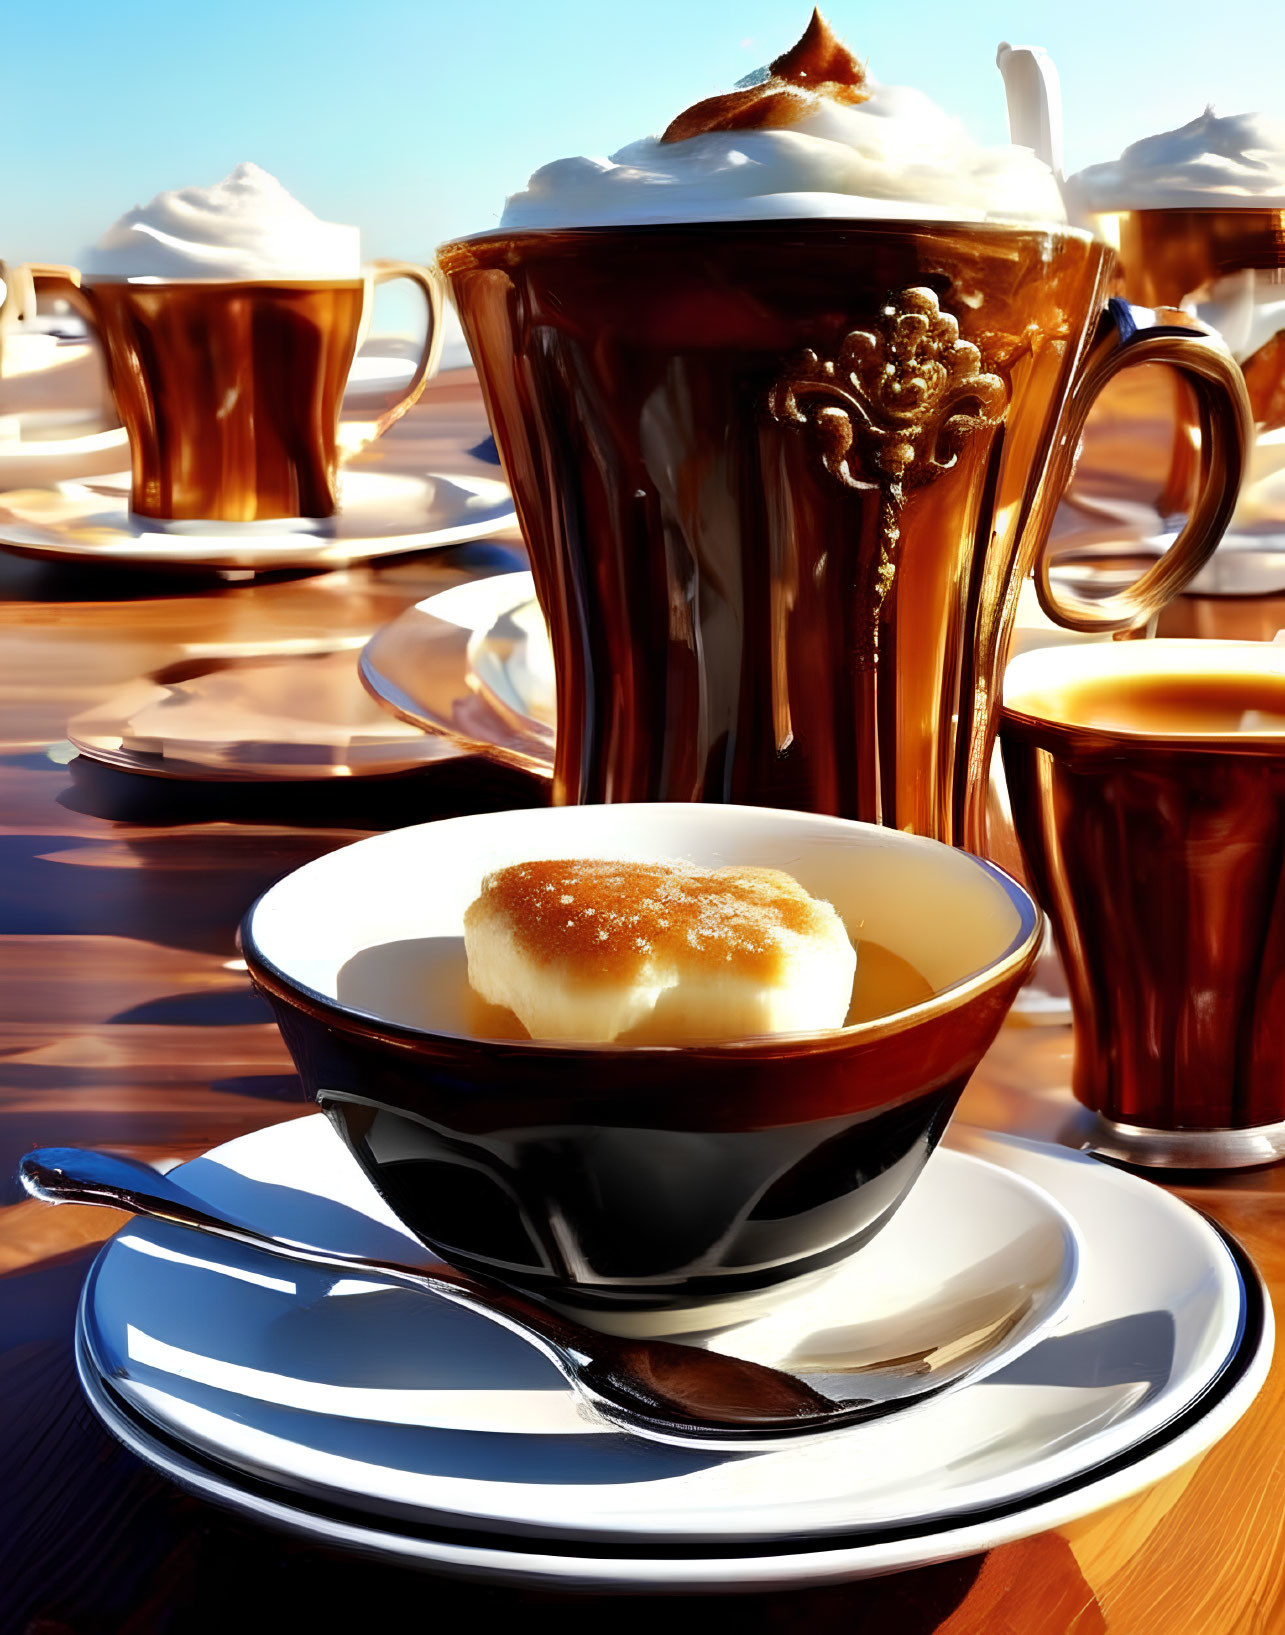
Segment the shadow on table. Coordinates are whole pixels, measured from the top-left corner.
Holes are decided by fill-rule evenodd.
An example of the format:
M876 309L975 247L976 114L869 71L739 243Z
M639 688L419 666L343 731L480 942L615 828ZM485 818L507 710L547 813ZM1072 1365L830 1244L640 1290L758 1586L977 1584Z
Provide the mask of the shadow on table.
M241 915L262 892L290 871L355 837L345 833L283 830L276 834L258 828L209 834L181 831L137 836L108 833L101 838L0 833L0 937L120 938L230 958L236 954L235 934ZM68 982L96 979L102 952L90 947L66 948L64 975ZM158 983L172 984L175 974L159 949L151 963Z
M193 781L151 777L110 767L81 755L67 765L72 785L56 798L67 809L102 819L158 827L220 822L245 822L303 828L348 828L380 831L467 813L547 805L549 783L476 756L461 757L396 774L300 781Z
M9 551L0 546L0 601L45 603L124 602L189 598L217 593L237 594L247 589L315 578L320 581L336 570L329 563L261 571L242 577L231 577L218 571L193 568L165 571L141 564L116 562L99 565L83 559L72 562L39 559ZM423 581L423 594L446 588L452 571L470 576L524 569L528 563L520 544L509 538L488 538L430 550L415 546L404 553L355 564L349 571L375 570L380 579Z
M253 580L231 581L217 571L193 569L164 572L145 566L116 563L100 566L82 561L60 562L16 554L0 547L0 601L37 602L41 603L142 601L190 597L213 591L235 591L242 584L300 579L330 569L318 567L282 570L255 576Z
M475 812L546 804L549 785L515 772L468 758L393 776L295 784L192 784L125 773L80 759L70 765L72 784L57 799L71 809L146 830L112 829L93 836L20 832L0 835L0 936L122 937L196 952L235 955L235 930L245 909L270 885L308 861L367 833ZM201 826L227 825L210 834Z

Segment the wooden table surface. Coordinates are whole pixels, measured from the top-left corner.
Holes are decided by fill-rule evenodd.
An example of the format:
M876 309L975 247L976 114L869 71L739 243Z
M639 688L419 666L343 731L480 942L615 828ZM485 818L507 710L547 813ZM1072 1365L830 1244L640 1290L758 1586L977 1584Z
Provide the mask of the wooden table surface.
M69 717L191 653L368 632L433 590L469 574L519 565L516 543L500 541L353 571L233 584L61 569L0 553L0 1376L0 1632L33 1635L140 1635L200 1632L446 1627L487 1614L537 1629L644 1631L660 1616L673 1631L705 1630L719 1609L710 1597L609 1597L501 1589L368 1562L253 1526L180 1492L114 1443L88 1411L76 1383L71 1346L76 1297L97 1245L120 1221L103 1211L49 1207L23 1199L12 1177L22 1152L44 1144L104 1146L153 1160L185 1159L245 1131L309 1112L266 1008L250 990L233 941L240 913L271 882L315 855L371 832L461 811L539 802L538 785L464 757L400 776L282 786L153 780L73 758L64 738ZM1207 1635L1285 1629L1285 1359L1279 1357L1255 1406L1221 1444L1157 1486L1075 1525L958 1562L843 1586L736 1597L728 1610L744 1630L949 1635ZM1068 1028L1007 1026L964 1096L961 1118L1054 1140L1070 1117ZM1276 1299L1285 1291L1285 1195L1279 1168L1174 1189L1234 1231L1261 1268ZM437 382L405 434L462 448L486 433L474 385L459 373Z

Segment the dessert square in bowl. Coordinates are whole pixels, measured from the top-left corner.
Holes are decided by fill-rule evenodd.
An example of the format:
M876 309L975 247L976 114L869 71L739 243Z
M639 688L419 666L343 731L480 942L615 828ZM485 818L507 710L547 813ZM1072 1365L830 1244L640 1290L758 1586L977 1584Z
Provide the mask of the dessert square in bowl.
M927 839L831 817L742 806L638 804L495 813L426 824L359 842L309 863L273 887L246 915L241 940L252 978L269 999L302 1079L402 1222L451 1262L590 1313L665 1313L675 1329L706 1320L707 1308L774 1291L838 1264L883 1227L913 1184L1036 954L1041 916L1026 892L991 864ZM858 953L849 1016L834 1029L678 1045L557 1043L531 1039L509 1013L483 1004L468 985L463 918L491 870L550 857L779 868L838 911Z

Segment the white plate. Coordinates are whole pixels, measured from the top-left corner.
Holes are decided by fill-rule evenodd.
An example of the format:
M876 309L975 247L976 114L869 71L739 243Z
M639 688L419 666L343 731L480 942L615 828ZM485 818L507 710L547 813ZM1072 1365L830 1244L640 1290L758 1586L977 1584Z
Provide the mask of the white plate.
M370 640L361 658L362 679L374 696L396 715L429 731L447 735L478 752L540 774L551 776L556 715L556 683L551 645L530 572L517 572L446 590L415 605L379 631ZM1013 641L1014 654L1038 647L1109 639L1096 634L1084 635L1055 626L1040 610L1030 579L1022 586Z
M1054 1525L1132 1491L1201 1451L1245 1410L1271 1356L1271 1319L1259 1287L1211 1226L1157 1188L1066 1151L958 1131L954 1140L1045 1189L1079 1226L1084 1250L1073 1303L1062 1328L988 1379L877 1422L779 1452L731 1455L665 1448L587 1424L551 1366L503 1330L424 1298L329 1278L149 1224L129 1227L98 1258L82 1303L79 1352L89 1397L118 1435L178 1480L237 1508L326 1539L459 1570L538 1581L708 1587L840 1579L959 1555ZM333 1233L334 1210L351 1209L343 1230L348 1245L405 1251L405 1239L351 1164L325 1160L329 1131L310 1119L243 1138L189 1167L184 1179L266 1222L290 1219L295 1236ZM852 1263L852 1275L873 1277L879 1248L895 1259L897 1230L917 1206L931 1222L934 1173L965 1175L970 1160L948 1152L936 1157L898 1219ZM929 1226L939 1269L986 1214L985 1208Z
M113 697L67 722L66 737L84 755L127 771L187 779L316 779L397 773L457 755L453 744L393 718L370 698L358 681L354 645L305 653L211 658L206 670L192 675L190 660L180 681L141 677Z
M7 490L29 486L48 486L58 482L113 474L129 463L128 437L121 426L103 430L80 431L63 423L54 424L54 417L49 416L40 436L28 434L28 420L19 421L21 435L11 436L0 435L0 489Z
M420 602L377 631L360 655L360 676L373 697L400 718L490 758L548 778L552 775L554 743L554 687L552 654L529 572L500 575L452 588Z
M112 473L130 465L127 437L116 417L98 348L82 340L63 339L22 326L5 337L0 378L0 490Z
M321 522L298 521L238 525L154 523L129 513L129 474L0 493L0 544L23 553L63 561L127 564L172 570L187 569L251 572L339 567L380 557L483 538L513 527L515 519L508 488L499 480L473 475L417 474L353 468L341 474L339 515Z
M336 1491L380 1509L394 1486L416 1514L456 1515L458 1494L430 1471L403 1464L367 1484L333 1481L327 1444L356 1413L426 1430L594 1436L620 1442L619 1434L591 1423L548 1365L495 1326L424 1297L368 1285L377 1298L360 1304L325 1292L351 1293L351 1279L293 1277L276 1314L241 1292L195 1359L191 1329L204 1323L212 1277L279 1279L280 1265L258 1253L216 1246L213 1259L189 1235L149 1223L123 1234L118 1265L105 1267L95 1307L94 1349L125 1395L142 1407L173 1388L172 1371L161 1363L149 1370L133 1335L147 1333L147 1355L184 1351L185 1379L199 1390L182 1410L221 1405L228 1371L259 1397L250 1413L284 1450L276 1479L333 1498ZM1073 1290L1081 1250L1075 1226L1044 1192L995 1166L958 1154L937 1154L905 1204L868 1249L794 1299L777 1291L770 1313L733 1321L688 1340L814 1378L860 1376L859 1390L843 1379L849 1394L886 1404L906 1403L991 1373L1032 1347L1060 1318ZM352 1218L339 1210L321 1222L317 1204L339 1204L381 1224L368 1253L389 1252L385 1227L399 1233L398 1259L431 1264L431 1256L394 1222L323 1117L278 1127L217 1150L190 1173L203 1195L245 1215L244 1179L273 1175L273 1196L256 1198L258 1223L298 1234L300 1212L312 1211L314 1241L352 1248ZM555 1519L543 1495L534 1514L524 1513L525 1494L491 1482L469 1508L472 1525L555 1525L572 1535L617 1531L611 1505L588 1522L575 1504ZM327 1358L327 1376L282 1386L300 1360L277 1346L278 1333L300 1303L309 1303L320 1326L313 1349ZM472 1377L481 1365L500 1378L514 1371L518 1385L469 1393L442 1388L443 1373ZM373 1350L386 1357L401 1386L374 1389L368 1359ZM667 1326L647 1317L618 1319L621 1331L635 1333ZM306 1399L318 1417L310 1426L280 1412ZM156 1249L179 1253L186 1271L156 1267ZM942 1242L944 1221L968 1223ZM524 1389L533 1377L549 1390ZM227 1455L220 1442L203 1451Z

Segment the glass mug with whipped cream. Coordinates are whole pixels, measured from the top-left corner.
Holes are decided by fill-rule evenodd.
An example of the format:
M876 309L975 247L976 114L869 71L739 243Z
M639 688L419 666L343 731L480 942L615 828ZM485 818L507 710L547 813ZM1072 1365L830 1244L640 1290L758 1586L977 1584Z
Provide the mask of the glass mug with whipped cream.
M1227 539L1237 547L1285 545L1285 120L1260 113L1221 117L1209 108L1184 126L1136 141L1116 160L1088 167L1069 180L1068 191L1075 215L1118 250L1120 287L1129 299L1150 306L1182 307L1221 334L1243 370L1256 426L1246 476ZM1113 423L1100 439L1090 434L1076 487L1092 501L1111 497L1152 498L1161 515L1184 506L1192 482L1189 427L1195 422L1194 406L1180 404L1178 439L1170 443L1163 423L1171 418L1172 382L1139 380L1134 392L1113 394ZM1160 460L1161 483L1138 478Z
M1237 494L1247 418L1243 381L1221 342L1194 329L1136 328L1124 306L1107 307L1110 249L1068 226L1054 175L1025 148L981 149L918 92L874 84L816 14L802 40L753 82L688 110L664 132L604 160L566 160L544 167L508 205L500 228L439 251L476 362L554 646L557 690L555 801L708 800L791 807L885 823L980 850L1001 672L1021 582L1042 550L1093 397L1126 364L1160 358L1185 372L1205 414L1201 491L1188 526L1164 560L1126 593L1098 606L1045 594L1049 613L1073 628L1127 629L1145 621L1212 552Z
M284 519L325 519L336 512L341 402L352 361L369 317L373 287L394 278L407 278L421 289L429 311L425 342L406 394L365 431L377 437L415 402L438 361L442 339L440 282L432 269L399 262L360 263L359 229L322 222L257 166L243 163L215 187L165 193L119 220L88 253L81 274L38 277L39 290L65 297L87 318L102 342L112 392L129 437L132 467L131 510L140 517L177 522L255 523Z

